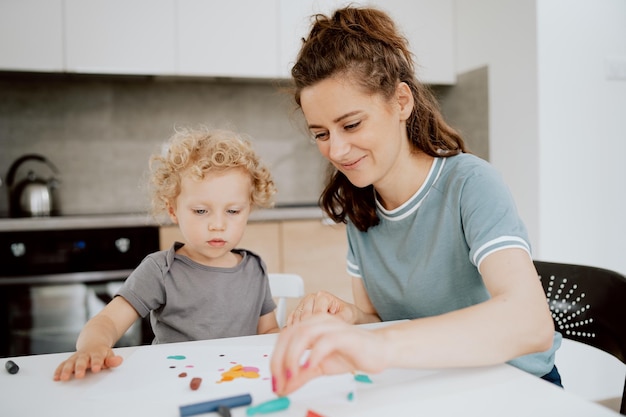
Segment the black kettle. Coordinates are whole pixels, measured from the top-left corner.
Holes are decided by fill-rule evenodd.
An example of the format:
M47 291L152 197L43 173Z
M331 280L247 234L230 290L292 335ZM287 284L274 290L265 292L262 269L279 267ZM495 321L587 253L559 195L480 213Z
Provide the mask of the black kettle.
M55 205L54 190L58 188L60 182L54 175L58 175L58 171L54 164L44 157L37 154L27 154L19 158L12 163L7 174L6 180L9 196L9 213L11 217L29 217L48 216L56 214L57 209ZM47 165L54 174L51 178L45 179L37 176L33 170L29 170L25 178L15 184L15 177L19 167L27 160L34 160L39 161Z

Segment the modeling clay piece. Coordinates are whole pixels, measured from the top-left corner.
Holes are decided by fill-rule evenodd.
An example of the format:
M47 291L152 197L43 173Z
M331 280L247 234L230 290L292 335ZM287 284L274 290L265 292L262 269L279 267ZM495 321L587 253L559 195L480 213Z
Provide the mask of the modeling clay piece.
M325 417L320 414L317 413L312 410L308 410L306 416L307 417Z
M11 360L8 360L5 364L5 369L11 374L15 374L19 371L19 367L16 363Z
M218 383L222 382L231 381L236 378L242 377L245 378L260 378L259 369L255 367L245 367L241 364L237 364L229 369L228 371L222 373L222 379Z
M355 381L365 383L372 383L373 381L367 375L363 374L355 374L354 377Z
M183 378L187 377L187 373L185 372L183 372L178 375L179 378Z
M195 391L196 390L200 387L202 380L202 378L197 377L193 377L190 383L190 388Z
M265 414L280 411L287 409L290 405L290 401L288 397L279 397L279 398L262 403L256 406L249 407L246 411L246 416L252 416L256 414Z

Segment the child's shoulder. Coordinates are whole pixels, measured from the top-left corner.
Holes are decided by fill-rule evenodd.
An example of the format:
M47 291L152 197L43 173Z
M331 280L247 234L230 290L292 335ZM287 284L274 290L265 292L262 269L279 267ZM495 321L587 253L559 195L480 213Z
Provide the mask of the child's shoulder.
M260 255L257 253L248 249L241 248L237 248L232 250L237 252L241 255L245 262L253 262L259 265L265 274L267 274L267 269L265 263Z

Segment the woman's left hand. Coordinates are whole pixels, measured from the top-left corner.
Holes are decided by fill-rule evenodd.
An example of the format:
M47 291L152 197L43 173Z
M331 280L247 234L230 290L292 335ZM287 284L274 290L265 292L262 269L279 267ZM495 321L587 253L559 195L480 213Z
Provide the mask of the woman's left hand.
M273 390L279 395L286 395L296 390L311 380L322 375L330 375L351 372L358 370L366 372L379 372L387 367L388 348L382 335L375 331L367 330L348 324L336 317L326 314L318 314L284 329L280 334L271 359L271 370L273 377ZM302 359L307 349L311 350L307 360L302 364Z

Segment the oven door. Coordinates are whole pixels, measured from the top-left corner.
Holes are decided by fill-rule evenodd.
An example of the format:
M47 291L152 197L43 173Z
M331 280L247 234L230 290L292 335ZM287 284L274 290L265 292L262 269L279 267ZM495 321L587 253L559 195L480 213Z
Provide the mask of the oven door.
M5 232L0 233L0 320L0 357L74 351L77 336L86 322L103 308L113 297L122 283L147 254L159 249L158 227L125 227L112 229L90 229ZM144 319L134 324L116 346L127 346L150 343L153 338L148 319Z

